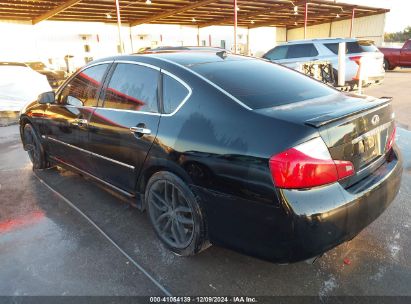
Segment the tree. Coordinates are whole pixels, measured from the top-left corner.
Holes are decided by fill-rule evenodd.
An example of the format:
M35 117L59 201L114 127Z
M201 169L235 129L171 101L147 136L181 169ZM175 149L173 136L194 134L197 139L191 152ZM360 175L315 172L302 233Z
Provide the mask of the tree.
M411 39L411 26L407 26L403 31L392 33L385 33L384 38L385 41L388 42L403 42L409 39Z

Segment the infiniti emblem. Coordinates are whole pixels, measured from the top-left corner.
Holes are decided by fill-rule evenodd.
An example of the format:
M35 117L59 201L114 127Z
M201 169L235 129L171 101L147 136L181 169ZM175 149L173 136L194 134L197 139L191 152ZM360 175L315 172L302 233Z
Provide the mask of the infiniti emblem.
M380 118L379 115L374 115L371 120L372 125L374 125L374 126L378 124L380 122Z

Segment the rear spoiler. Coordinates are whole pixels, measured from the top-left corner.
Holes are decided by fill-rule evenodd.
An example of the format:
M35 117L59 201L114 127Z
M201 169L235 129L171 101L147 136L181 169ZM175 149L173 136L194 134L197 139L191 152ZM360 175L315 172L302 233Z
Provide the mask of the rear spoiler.
M355 106L334 111L335 112L330 113L310 119L305 121L305 124L311 126L318 128L328 124L348 117L365 112L378 107L382 108L386 106L391 103L393 97L381 97L381 98L371 101L366 106L362 103L357 106Z

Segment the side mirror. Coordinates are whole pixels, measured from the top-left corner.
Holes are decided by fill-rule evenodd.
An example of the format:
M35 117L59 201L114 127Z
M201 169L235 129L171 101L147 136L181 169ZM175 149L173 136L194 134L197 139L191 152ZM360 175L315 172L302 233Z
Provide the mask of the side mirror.
M55 92L51 91L50 92L46 92L39 95L37 101L40 104L51 104L55 102Z

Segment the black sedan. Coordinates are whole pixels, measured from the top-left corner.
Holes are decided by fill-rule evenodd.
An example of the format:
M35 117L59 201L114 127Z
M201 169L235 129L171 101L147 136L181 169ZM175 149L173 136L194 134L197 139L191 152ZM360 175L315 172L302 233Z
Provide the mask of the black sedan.
M175 52L115 57L94 61L75 73L57 91L44 93L22 111L20 122L22 141L36 169L43 169L57 164L86 175L134 199L141 210L146 210L157 235L167 248L179 255L193 255L214 244L270 261L285 263L312 258L352 238L381 214L394 199L399 190L402 172L402 162L396 145L394 117L390 99L347 95L292 70L263 60L217 52Z

